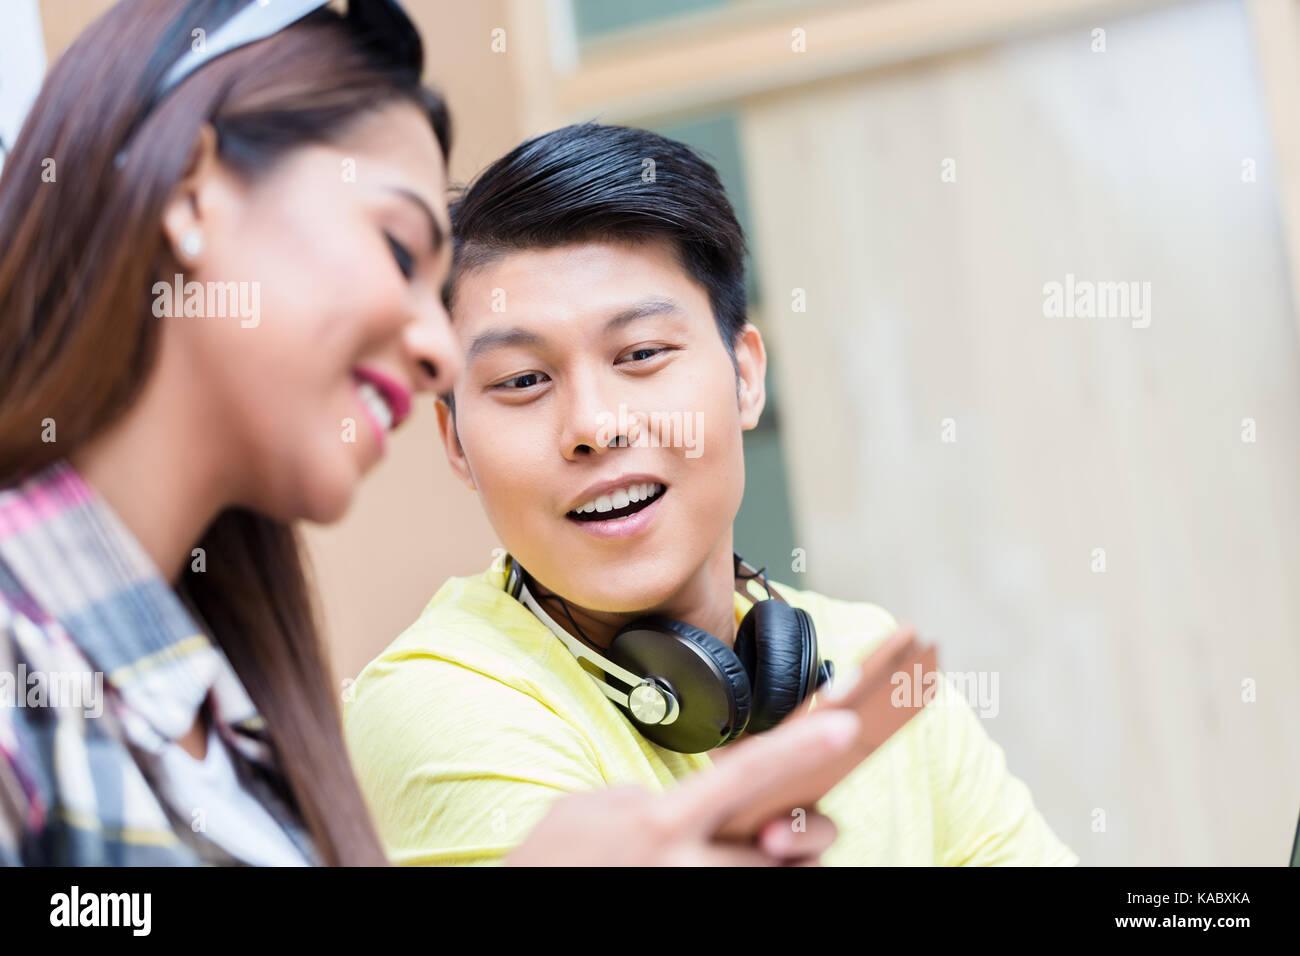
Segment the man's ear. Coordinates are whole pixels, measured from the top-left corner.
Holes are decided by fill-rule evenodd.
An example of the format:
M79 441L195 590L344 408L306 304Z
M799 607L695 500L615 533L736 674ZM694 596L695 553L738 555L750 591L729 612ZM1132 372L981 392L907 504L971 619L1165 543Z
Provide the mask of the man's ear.
M767 360L761 333L752 323L746 323L735 340L734 348L739 379L739 406L742 429L753 429L757 425L765 404L765 376Z
M439 429L449 463L456 474L469 489L477 490L467 458L459 441L453 414L445 401L439 399L436 405L436 411Z
M223 183L226 177L218 157L216 132L210 123L205 123L199 130L192 148L185 175L175 186L163 210L162 225L175 261L191 266L202 259L204 232L212 228L213 206L218 196L224 195Z

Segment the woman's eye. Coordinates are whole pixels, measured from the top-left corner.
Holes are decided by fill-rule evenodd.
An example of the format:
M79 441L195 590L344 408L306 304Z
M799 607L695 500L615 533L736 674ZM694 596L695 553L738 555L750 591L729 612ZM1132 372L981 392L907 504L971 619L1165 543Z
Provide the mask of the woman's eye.
M386 238L395 259L404 276L409 280L414 275L414 258L408 249L390 235L385 233Z
M526 373L504 381L498 384L497 388L518 389L525 389L530 388L544 380L545 376L541 373Z
M634 350L626 354L626 358L631 361L644 361L666 350L662 348L656 348L648 347Z

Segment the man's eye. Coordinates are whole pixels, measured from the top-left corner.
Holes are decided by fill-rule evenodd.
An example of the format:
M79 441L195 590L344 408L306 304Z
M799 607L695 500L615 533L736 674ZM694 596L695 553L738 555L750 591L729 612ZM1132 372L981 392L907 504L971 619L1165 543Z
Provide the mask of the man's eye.
M409 280L414 275L414 258L408 249L387 233L384 234L395 259L404 276Z
M637 349L625 354L625 358L631 361L644 361L660 353L667 351L663 348L651 347Z
M547 377L541 373L526 373L499 383L496 387L500 388L515 389L525 389L530 388L538 384Z

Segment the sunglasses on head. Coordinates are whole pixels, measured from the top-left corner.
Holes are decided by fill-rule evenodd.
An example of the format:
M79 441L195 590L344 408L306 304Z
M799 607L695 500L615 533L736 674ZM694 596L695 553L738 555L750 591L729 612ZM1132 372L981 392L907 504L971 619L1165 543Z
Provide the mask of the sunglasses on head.
M156 102L193 72L225 53L270 36L328 4L331 0L251 0L213 32L201 50L191 49L170 68L154 98ZM397 62L409 66L418 76L422 68L423 52L419 35L397 0L349 0L345 21L367 41Z
M138 129L147 115L152 112L167 95L192 74L221 55L270 37L329 4L332 0L249 0L241 8L210 32L199 49L191 48L172 64L150 98L146 109L134 128ZM423 47L419 34L397 0L347 0L344 22L366 46L397 67L408 72L414 82L418 82L423 70ZM117 157L116 164L119 169L125 163L127 151L124 147Z

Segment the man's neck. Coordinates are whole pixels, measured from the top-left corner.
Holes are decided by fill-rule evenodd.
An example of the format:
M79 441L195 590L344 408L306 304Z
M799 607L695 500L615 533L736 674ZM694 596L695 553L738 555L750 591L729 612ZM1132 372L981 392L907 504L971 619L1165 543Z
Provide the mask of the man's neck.
M559 627L596 649L606 650L620 629L640 617L650 614L660 614L685 622L703 630L732 647L736 634L735 605L735 573L732 535L728 534L700 567L670 599L657 606L630 614L608 613L580 607L558 596L530 577L530 591Z

